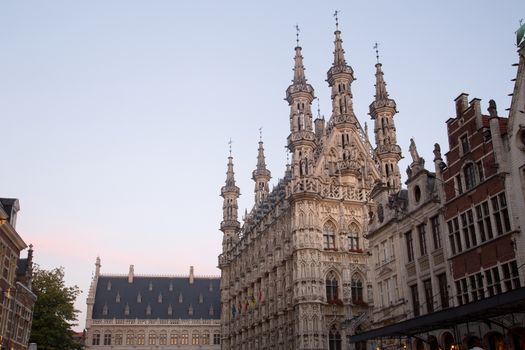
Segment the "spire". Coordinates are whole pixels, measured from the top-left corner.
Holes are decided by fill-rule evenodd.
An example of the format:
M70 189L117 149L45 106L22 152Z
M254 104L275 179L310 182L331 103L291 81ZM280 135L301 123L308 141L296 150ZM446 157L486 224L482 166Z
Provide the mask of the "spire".
M353 70L351 66L347 64L344 56L345 52L342 45L343 42L341 36L341 32L338 27L338 10L334 15L336 18L336 29L334 33L335 37L334 44L335 47L334 52L334 60L332 66L327 73L329 86L333 86L336 78L343 77L347 80L350 85L355 79L353 75Z
M384 74L382 70L382 64L378 61L375 66L376 70L375 76L376 78L376 92L374 101L370 104L369 109L371 118L375 121L374 128L376 147L375 151L381 163L381 170L383 181L388 187L394 191L398 191L401 187L401 180L398 163L401 158L401 149L397 143L397 136L394 121L394 116L397 112L395 101L389 97L384 79ZM374 47L376 50L376 56L379 61L378 48L377 42Z
M238 207L237 200L240 195L240 189L236 186L233 167L233 158L231 154L231 139L230 141L230 154L228 158L228 161L225 185L221 189L221 195L224 199L223 204L223 220L221 223L221 230L224 234L223 241L223 251L228 250L240 227L240 224L238 220Z
M259 143L257 161L256 169L252 172L252 178L255 182L255 190L254 188L255 196L255 206L258 207L264 199L269 194L269 188L268 183L271 178L271 173L266 167L264 151L263 143L261 134ZM262 132L262 127L259 131Z
M375 101L370 104L370 114L372 117L372 119L375 119L377 115L377 110L385 107L393 109L393 114L397 113L396 106L396 102L392 99L390 99L386 88L386 84L384 80L384 74L382 70L382 64L378 62L375 66L376 67L376 71L375 75L376 79L375 89L376 87Z

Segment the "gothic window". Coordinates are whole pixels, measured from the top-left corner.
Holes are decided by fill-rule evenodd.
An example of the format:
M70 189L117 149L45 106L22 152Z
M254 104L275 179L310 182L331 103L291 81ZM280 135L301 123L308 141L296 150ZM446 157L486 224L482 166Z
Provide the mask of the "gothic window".
M325 281L326 287L326 293L327 303L331 303L338 299L338 281L337 277L333 271L331 271L327 276Z
M328 222L324 225L323 229L324 247L324 249L328 249L335 250L335 226L332 222Z
M359 230L358 226L354 223L350 225L348 238L349 246L349 250L351 251L355 251L360 249L359 244Z
M210 341L210 335L208 330L205 330L201 335L201 339L200 344L203 345L209 345Z
M184 331L181 336L180 344L183 345L188 345L189 340L189 336L187 332L185 331Z
M178 334L174 333L171 333L170 336L170 345L177 345L178 343Z
M167 345L167 333L164 331L163 330L159 337L159 345Z
M132 332L128 332L126 336L126 345L134 345L134 336Z
M101 336L99 332L95 332L93 335L92 341L92 345L100 345L100 340Z
M117 333L115 336L115 345L122 345L123 343L123 335L121 333Z
M194 345L198 345L199 343L199 334L197 333L192 333L192 343L190 344Z
M145 345L145 334L143 333L139 333L137 336L137 345Z
M363 285L362 281L359 276L354 275L352 278L351 283L351 287L352 301L354 304L357 303L362 303L363 301Z
M155 333L151 332L149 335L148 340L149 338L149 345L156 345L156 342L157 338Z
M329 350L341 350L341 337L340 333L335 326L334 324L330 329L329 334Z

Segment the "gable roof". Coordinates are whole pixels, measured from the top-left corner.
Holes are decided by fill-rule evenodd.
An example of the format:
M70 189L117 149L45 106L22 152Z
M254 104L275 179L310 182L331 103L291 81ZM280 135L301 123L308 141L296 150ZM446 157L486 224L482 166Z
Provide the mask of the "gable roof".
M220 278L209 278L195 277L192 285L187 277L173 277L135 276L130 284L127 276L99 276L96 291L92 317L94 319L196 319L220 319ZM190 305L193 310L193 314L189 313ZM171 316L168 311L171 305ZM210 316L210 309L214 311ZM149 306L150 313L147 312ZM124 311L129 310L128 314Z

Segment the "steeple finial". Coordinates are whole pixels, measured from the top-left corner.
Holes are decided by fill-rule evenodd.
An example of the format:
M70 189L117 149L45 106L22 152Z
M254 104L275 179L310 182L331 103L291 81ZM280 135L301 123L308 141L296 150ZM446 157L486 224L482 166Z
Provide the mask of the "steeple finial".
M339 23L338 22L338 15L339 11L337 10L336 9L333 16L335 17L336 27L336 31L340 30L338 28Z
M231 158L232 154L232 140L231 137L228 143L229 147L229 155Z
M300 26L299 28L298 24L295 25L296 33L296 45L298 48L299 44L299 40Z
M378 49L379 45L376 41L375 44L373 48L374 48L376 53L376 58L378 64L379 62L379 51Z
M260 135L259 141L262 142L262 127L260 127L259 130L259 137Z
M320 102L318 97L317 100L317 117L320 118L321 118L320 107Z

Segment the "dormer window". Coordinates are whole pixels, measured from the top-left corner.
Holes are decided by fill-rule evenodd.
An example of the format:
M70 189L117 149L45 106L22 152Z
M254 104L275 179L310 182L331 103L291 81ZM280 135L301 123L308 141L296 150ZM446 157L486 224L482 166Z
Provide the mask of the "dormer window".
M102 315L107 315L108 313L108 307L106 303L103 307L102 313L104 314Z
M214 315L214 309L212 305L210 305L209 310L209 315L212 316Z
M174 283L170 282L169 287L169 291L173 291L173 284Z
M168 315L170 315L171 316L173 312L171 304L169 304L168 309Z
M146 315L151 315L151 307L148 303L146 310Z
M142 297L140 291L137 296L137 303L141 303L142 301Z
M163 297L162 298L162 293L159 293L158 298L158 303L162 303Z
M213 284L214 283L210 282L209 287L209 292L212 292L213 290Z
M129 315L130 311L130 308L128 304L127 303L124 310L124 314L127 315Z
M149 284L148 290L149 288L149 291L152 291L153 289L153 285L151 281Z
M116 298L115 302L116 300L116 303L120 303L120 295L118 291L117 293Z
M193 308L191 304L190 305L188 309L188 315L191 316L193 315Z
M111 291L111 286L112 288L111 281L108 281L107 286L107 291Z
M182 303L183 302L183 298L182 293L179 293L179 303Z
M199 303L202 304L203 302L203 296L201 292L199 295Z

